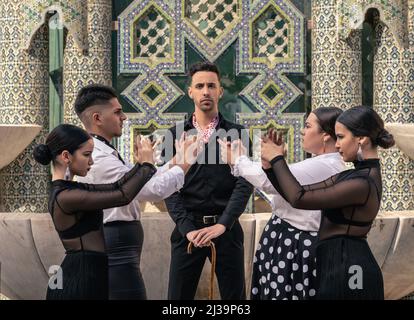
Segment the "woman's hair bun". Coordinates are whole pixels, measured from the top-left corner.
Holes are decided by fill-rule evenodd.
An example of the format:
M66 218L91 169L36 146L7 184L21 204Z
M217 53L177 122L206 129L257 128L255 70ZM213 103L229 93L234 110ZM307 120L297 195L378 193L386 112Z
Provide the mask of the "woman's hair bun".
M393 146L394 146L395 142L393 135L389 133L386 129L382 129L379 133L375 142L376 144L385 149L389 148Z
M51 152L49 148L46 144L38 144L34 149L33 153L34 159L38 162L43 165L49 165L53 158Z

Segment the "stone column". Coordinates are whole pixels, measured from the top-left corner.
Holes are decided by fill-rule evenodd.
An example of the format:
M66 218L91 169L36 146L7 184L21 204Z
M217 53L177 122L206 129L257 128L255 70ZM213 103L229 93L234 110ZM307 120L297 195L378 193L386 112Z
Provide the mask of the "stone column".
M361 104L362 100L361 83L362 78L361 67L361 30L354 30L346 42L338 39L338 15L337 0L326 1L322 0L314 0L312 3L312 19L313 23L312 36L312 109L331 106L338 107L345 109Z
M381 22L377 25L376 32L377 41L376 48L376 53L374 59L374 108L386 123L398 123L405 124L414 122L414 80L413 29L414 18L412 4L410 7L409 27L410 31L410 48L404 49L399 45L387 26ZM414 210L414 161L404 154L398 148L394 147L387 150L380 149L380 155L382 167L383 187L383 195L381 208L385 211L397 211Z
M86 53L81 51L75 44L73 36L69 33L64 54L64 73L63 77L64 105L64 122L79 125L81 124L74 110L73 105L77 94L80 89L87 84L96 83L108 85L112 84L111 51L112 6L110 0L90 0L88 3L88 33L89 49Z
M48 186L50 169L35 162L32 155L33 147L44 140L48 132L48 103L49 87L48 64L48 37L47 26L41 27L37 32L28 50L20 49L23 30L21 8L22 0L6 0L0 2L0 124L37 124L43 126L43 130L29 147L14 161L0 171L0 188L2 192L0 201L2 209L8 212L47 212Z

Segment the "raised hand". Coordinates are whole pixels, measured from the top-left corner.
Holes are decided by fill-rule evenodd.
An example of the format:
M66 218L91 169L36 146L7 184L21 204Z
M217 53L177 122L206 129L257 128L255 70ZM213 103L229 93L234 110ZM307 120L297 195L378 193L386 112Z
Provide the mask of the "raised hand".
M202 151L203 145L202 141L195 136L187 136L185 131L180 138L180 139L175 141L176 154L173 161L174 164L181 164L190 166L196 162L198 156Z
M264 136L262 137L261 148L261 155L262 161L269 162L274 158L277 156L282 155L283 157L285 148L284 144L283 137L281 133L277 133L272 129L270 129L268 135L269 136Z
M247 150L242 143L241 140L236 140L232 142L231 143L224 139L220 140L219 138L218 142L220 146L220 156L222 161L228 164L233 165L234 165L236 161L239 157L243 155L247 155Z
M273 128L270 128L268 131L268 136L271 141L277 145L280 145L284 143L283 136L282 132L279 132Z
M154 164L153 144L152 143L148 138L143 138L142 140L139 134L135 140L134 151L134 156L136 161L141 164L145 162L149 163Z
M139 156L138 150L142 149L141 138L141 137L139 134L135 137L133 146L134 158L135 163L141 163L140 154Z

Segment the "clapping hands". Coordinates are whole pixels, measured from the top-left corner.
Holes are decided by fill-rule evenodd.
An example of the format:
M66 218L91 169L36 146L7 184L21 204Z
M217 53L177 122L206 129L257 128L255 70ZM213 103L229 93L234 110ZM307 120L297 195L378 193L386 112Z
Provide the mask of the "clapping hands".
M222 161L230 165L234 165L236 161L239 157L243 155L247 156L247 149L242 143L240 139L232 142L230 142L224 139L219 139L218 142L220 146L220 156Z
M143 138L139 135L135 138L134 149L134 160L138 163L142 164L145 162L149 163L154 164L154 144L147 138Z
M203 141L196 136L189 136L184 132L180 138L180 139L175 141L176 154L174 158L173 163L177 164L181 164L190 166L196 162L198 155L202 152L203 148Z
M263 136L261 140L261 154L262 164L264 168L270 167L269 162L274 158L281 155L284 156L285 152L285 144L283 138L282 132L277 132L275 129L271 128L268 132L267 136Z

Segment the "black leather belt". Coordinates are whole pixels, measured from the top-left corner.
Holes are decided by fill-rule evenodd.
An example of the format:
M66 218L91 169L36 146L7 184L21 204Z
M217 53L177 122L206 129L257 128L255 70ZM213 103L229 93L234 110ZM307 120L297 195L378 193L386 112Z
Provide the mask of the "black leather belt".
M139 221L137 220L127 221L115 220L117 221L112 221L105 223L104 222L104 226L120 226L125 225L138 224Z
M217 223L219 219L219 215L203 215L205 216L200 215L196 215L195 217L194 215L195 220L197 223L201 223L206 225L211 224L215 224Z

